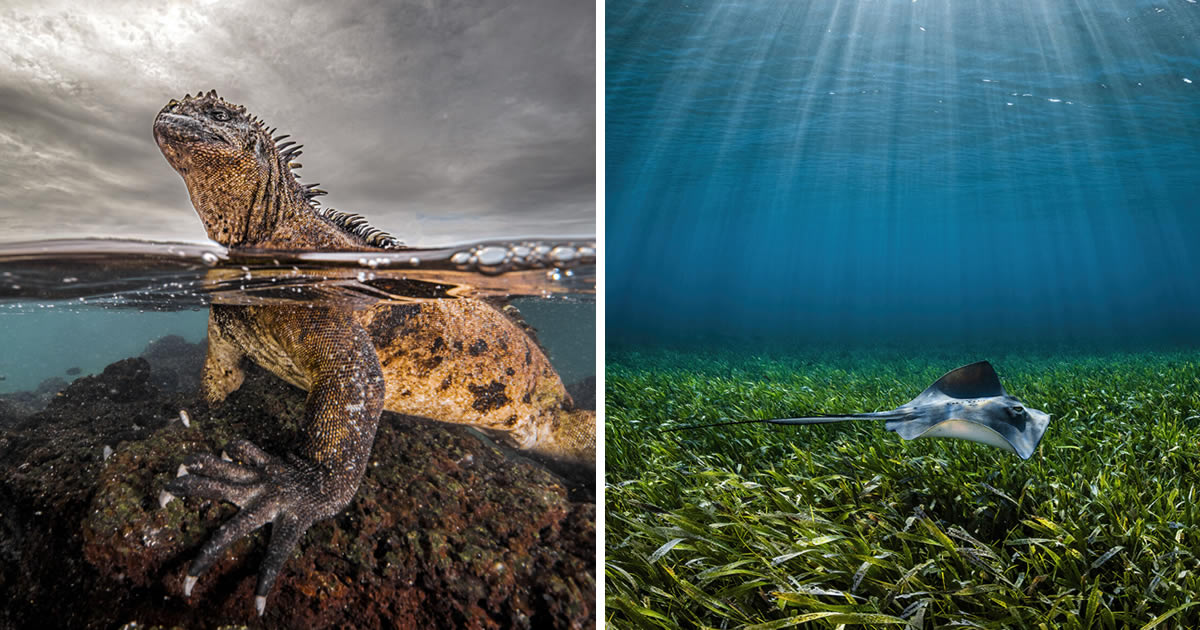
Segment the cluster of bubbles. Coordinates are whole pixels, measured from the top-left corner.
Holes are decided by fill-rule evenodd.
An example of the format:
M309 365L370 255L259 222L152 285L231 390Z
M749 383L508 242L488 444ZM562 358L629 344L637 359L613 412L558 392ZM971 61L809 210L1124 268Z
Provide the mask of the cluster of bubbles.
M596 255L595 245L591 242L575 243L571 242L551 244L534 241L525 241L510 243L481 243L453 252L448 259L449 263L459 270L490 274L533 269L564 269L577 265L595 264ZM384 267L419 267L424 263L445 260L443 253L426 251L432 258L423 260L413 252L405 256L392 253L383 253L356 258L358 266L372 270ZM222 263L222 257L215 252L203 251L198 258L207 267L215 267Z
M589 244L583 245L565 244L553 246L534 242L525 242L508 245L482 244L453 254L449 260L460 270L488 273L498 273L519 269L528 269L546 267L565 267L573 265L594 263L596 254L594 247Z

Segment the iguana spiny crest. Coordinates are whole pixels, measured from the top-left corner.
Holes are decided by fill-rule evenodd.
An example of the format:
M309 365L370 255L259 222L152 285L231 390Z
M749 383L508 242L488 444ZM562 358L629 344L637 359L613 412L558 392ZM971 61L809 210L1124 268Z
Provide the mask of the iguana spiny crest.
M193 204L200 216L210 238L228 247L346 250L401 248L402 244L392 236L367 224L362 216L322 207L315 197L326 193L315 184L300 184L297 171L302 165L294 161L301 153L302 146L275 132L243 106L229 103L212 91L171 101L159 112L154 124L154 138L169 163L184 178Z

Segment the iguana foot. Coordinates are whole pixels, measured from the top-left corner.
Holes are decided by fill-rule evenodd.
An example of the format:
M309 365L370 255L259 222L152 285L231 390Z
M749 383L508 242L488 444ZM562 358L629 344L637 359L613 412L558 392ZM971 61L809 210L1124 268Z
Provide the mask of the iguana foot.
M184 584L184 596L189 597L196 582L222 555L229 546L267 523L273 523L268 551L259 571L254 603L259 616L265 611L266 599L275 580L302 536L313 523L338 512L347 501L328 498L322 490L326 476L314 465L299 459L284 459L270 455L246 440L230 442L226 450L233 460L204 453L189 456L179 470L179 475L167 484L159 502L164 506L176 495L228 501L238 506L241 510L217 530L203 546L188 569Z

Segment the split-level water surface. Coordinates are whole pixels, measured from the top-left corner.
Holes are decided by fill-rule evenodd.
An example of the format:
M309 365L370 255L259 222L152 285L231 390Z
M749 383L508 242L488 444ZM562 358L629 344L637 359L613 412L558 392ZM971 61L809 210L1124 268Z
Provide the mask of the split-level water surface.
M351 312L391 305L464 300L485 301L538 341L578 409L595 409L595 251L593 242L536 240L480 243L434 250L409 249L375 253L230 252L216 246L85 239L20 243L0 247L0 508L4 524L0 569L10 597L0 617L21 626L54 614L62 625L104 627L132 621L190 625L253 618L252 588L267 538L262 532L241 542L184 598L181 571L210 533L236 511L228 503L190 499L161 508L156 497L187 452L219 451L230 439L245 438L283 456L298 442L306 392L245 361L246 381L221 404L209 404L200 392L210 308L311 309ZM265 622L276 626L361 624L364 608L384 600L394 615L408 610L432 625L453 625L482 600L496 620L539 619L558 626L589 617L594 596L594 505L589 483L558 466L528 459L505 443L504 435L385 412L361 492L342 515L314 527L276 587ZM306 600L318 607L295 615L295 604ZM345 586L323 591L314 585L332 580ZM416 604L429 598L444 602L426 610Z

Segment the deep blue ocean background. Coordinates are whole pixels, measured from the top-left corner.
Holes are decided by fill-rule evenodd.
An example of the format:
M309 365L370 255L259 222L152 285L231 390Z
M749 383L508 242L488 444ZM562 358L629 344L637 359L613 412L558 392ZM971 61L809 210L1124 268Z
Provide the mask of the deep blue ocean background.
M940 342L1140 346L1200 343L1200 5L1192 0L1127 1L727 1L639 2L609 0L606 11L606 325L609 344L725 338L790 343Z

